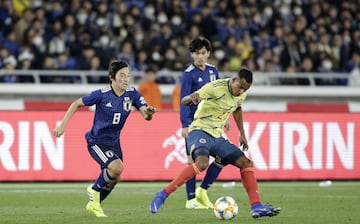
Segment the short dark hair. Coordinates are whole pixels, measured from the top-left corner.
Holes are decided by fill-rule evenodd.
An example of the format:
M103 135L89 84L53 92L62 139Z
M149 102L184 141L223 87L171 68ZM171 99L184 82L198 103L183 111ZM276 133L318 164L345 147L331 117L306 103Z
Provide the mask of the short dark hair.
M111 62L109 66L109 72L108 70L109 81L111 85L111 78L115 79L116 73L121 69L127 67L129 67L129 64L127 62L120 60L115 60L111 61Z
M211 51L212 49L210 41L207 38L203 37L197 37L190 42L189 47L189 51L191 52L195 52L199 50L204 47L208 50L206 51Z
M156 65L152 64L148 66L147 66L145 70L145 73L157 73L158 69Z
M245 68L241 68L238 73L238 75L240 79L243 78L245 79L247 83L252 83L253 81L253 74L249 69Z

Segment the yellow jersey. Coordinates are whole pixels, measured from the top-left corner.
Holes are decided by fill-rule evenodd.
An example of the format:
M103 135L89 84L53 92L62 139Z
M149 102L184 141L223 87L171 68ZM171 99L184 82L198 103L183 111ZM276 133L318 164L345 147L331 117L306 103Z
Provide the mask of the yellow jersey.
M208 83L195 92L198 92L202 100L199 104L194 116L194 120L189 127L189 131L196 130L202 130L206 132L214 137L221 137L224 131L224 127L231 114L240 107L246 98L246 93L244 93L239 96L235 96L231 94L230 87L230 79L221 79Z

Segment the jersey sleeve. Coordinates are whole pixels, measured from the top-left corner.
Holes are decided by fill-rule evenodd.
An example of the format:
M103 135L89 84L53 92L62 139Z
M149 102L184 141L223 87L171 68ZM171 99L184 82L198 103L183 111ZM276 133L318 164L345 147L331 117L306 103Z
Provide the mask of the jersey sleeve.
M138 109L142 107L143 106L148 106L147 102L146 101L142 95L135 89L133 91L134 96L133 94L133 106Z
M181 103L181 100L183 97L188 95L191 94L191 90L192 78L190 74L185 72L182 75L181 82L180 101ZM180 118L182 125L183 128L188 127L190 124L193 118L191 117L190 108L189 106L185 106L180 103Z
M82 98L84 105L89 106L91 106L98 103L100 101L101 97L101 90L96 90L94 91L89 94L82 97Z

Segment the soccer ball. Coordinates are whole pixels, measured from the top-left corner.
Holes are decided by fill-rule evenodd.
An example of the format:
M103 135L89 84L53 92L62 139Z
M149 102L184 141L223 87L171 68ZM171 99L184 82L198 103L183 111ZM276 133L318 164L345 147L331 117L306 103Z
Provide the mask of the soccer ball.
M232 197L228 196L223 196L219 198L218 198L215 203L214 206L214 213L217 218L223 220L230 220L235 218L238 212L238 207L235 201Z

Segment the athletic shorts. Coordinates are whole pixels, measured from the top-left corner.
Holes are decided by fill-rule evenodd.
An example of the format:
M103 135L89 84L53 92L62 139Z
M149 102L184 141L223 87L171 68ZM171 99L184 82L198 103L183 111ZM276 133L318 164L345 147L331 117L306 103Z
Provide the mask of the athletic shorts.
M198 149L205 149L209 150L209 154L213 157L217 163L224 165L231 164L235 164L235 161L239 159L240 157L245 156L243 152L240 148L223 137L216 138L201 130L194 130L189 133L187 140L187 147L190 151L191 155L194 155L194 151ZM195 162L196 158L193 158Z
M92 158L100 165L102 169L106 168L113 160L119 159L123 162L123 157L121 148L120 143L113 145L107 145L92 143L88 141L87 143L88 147L88 150Z

